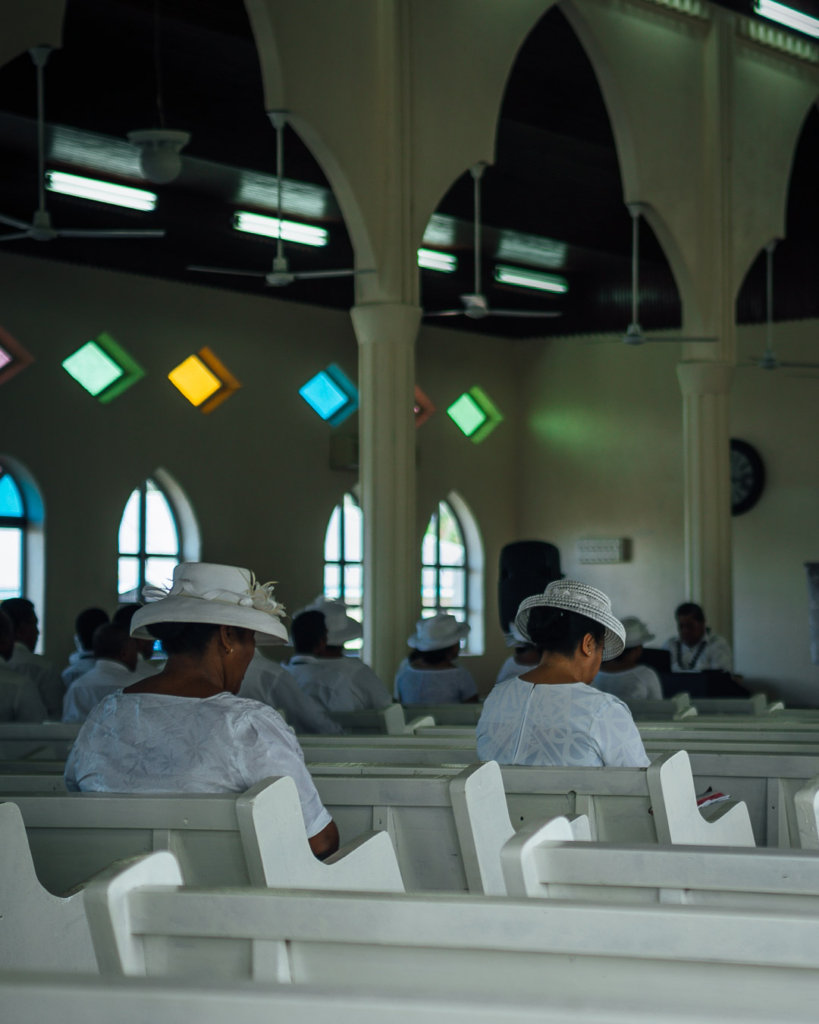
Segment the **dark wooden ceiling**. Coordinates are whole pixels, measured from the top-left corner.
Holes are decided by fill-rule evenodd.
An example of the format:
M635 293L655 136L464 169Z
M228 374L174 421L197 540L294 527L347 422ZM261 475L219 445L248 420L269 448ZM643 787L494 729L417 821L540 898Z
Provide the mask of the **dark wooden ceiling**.
M179 179L158 188L160 203L148 226L144 215L49 193L48 202L56 227L165 227L165 239L18 241L1 243L7 251L98 266L338 308L353 304L350 279L299 282L274 290L251 278L198 275L186 269L190 263L269 270L274 243L234 232L231 219L241 190L255 184L255 208L272 211L272 176L275 165L274 134L264 111L259 68L242 0L69 0L63 48L52 53L46 73L47 166L139 184L126 132L159 125L156 97L158 70L166 127L191 131ZM543 17L521 49L507 88L498 127L496 163L486 171L483 190L483 287L493 308L560 309L564 315L553 320L455 318L435 321L446 328L516 336L623 331L630 316L630 217L625 209L613 136L593 70L563 15L555 8ZM785 319L819 316L819 290L815 286L819 257L819 112L814 107L805 124L792 172L787 237L776 252L775 317ZM31 59L24 54L0 70L0 213L28 220L36 204L35 81ZM324 249L288 246L292 270L316 270L352 265L352 249L338 210L319 166L294 132L285 130L286 174L322 205L322 213L309 219L328 227L331 243ZM459 258L458 272L448 275L422 270L422 299L426 309L452 308L472 286L472 184L467 169L442 200L438 213L453 239L444 247ZM680 326L680 303L667 262L646 224L641 228L641 322L647 330ZM569 279L568 295L553 298L492 282L492 265L502 261L554 270ZM739 322L764 320L764 261L761 256L749 273L738 300ZM724 6L750 14L751 0L726 0ZM498 254L511 248L518 257L502 260Z

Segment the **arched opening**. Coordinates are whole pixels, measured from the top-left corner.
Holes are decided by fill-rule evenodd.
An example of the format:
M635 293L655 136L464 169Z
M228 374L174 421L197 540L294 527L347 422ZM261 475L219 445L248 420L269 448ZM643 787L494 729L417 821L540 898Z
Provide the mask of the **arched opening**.
M27 596L36 606L40 620L41 632L40 647L45 631L45 587L45 545L44 508L41 494L30 472L16 458L0 454L0 600L18 596Z
M325 597L345 601L350 616L359 622L363 621L363 514L357 497L353 491L348 491L332 511L325 534L324 549L324 578L323 590ZM360 638L348 642L345 646L349 650L360 649L362 642Z

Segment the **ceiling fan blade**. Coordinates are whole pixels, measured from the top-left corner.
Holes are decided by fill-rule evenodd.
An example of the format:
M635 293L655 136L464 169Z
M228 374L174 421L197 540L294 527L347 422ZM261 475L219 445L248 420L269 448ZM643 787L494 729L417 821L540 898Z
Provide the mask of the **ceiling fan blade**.
M423 315L426 317L446 317L461 316L465 315L465 309L448 309L450 310L430 311L425 311Z
M789 369L804 369L819 370L819 363L808 363L784 361L780 361L777 366Z
M642 335L643 342L658 343L669 343L673 342L680 343L716 343L718 339L715 337L697 337L683 336L663 337Z
M348 276L353 276L360 273L368 273L373 271L357 271L351 268L350 269L298 272L290 272L290 276L296 280L303 280L329 278L338 278Z
M21 231L26 231L31 227L31 223L15 218L6 215L0 214L0 223L19 229Z
M487 315L491 316L511 318L556 318L564 315L559 311L532 311L520 310L498 309L492 308L487 310Z
M164 237L166 233L164 229L98 229L57 229L56 234L60 237L87 238L159 238Z
M206 273L254 277L259 278L265 278L268 272L262 271L248 270L232 268L226 268L196 265L189 265L185 268L190 271Z
M30 237L28 230L18 232L0 236L0 242L22 239Z

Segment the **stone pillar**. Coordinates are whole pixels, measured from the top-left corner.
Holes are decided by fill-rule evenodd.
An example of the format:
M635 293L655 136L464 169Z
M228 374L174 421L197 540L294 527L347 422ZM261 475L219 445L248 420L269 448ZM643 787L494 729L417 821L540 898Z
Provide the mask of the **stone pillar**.
M732 634L732 589L729 394L733 368L724 362L683 362L676 367L683 396L683 426L685 533L685 576L686 598L702 604L709 623L718 632L730 638Z
M350 311L359 347L360 433L359 454L361 503L364 520L364 658L391 690L396 666L406 654L406 642L417 615L420 587L420 557L416 542L414 390L415 376L414 347L421 316L421 308L406 303L359 304Z

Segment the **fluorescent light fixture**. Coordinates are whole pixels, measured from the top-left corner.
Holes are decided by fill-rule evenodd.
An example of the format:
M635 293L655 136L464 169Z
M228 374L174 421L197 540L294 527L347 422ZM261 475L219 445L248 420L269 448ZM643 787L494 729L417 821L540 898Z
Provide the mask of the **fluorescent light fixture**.
M500 283L560 294L568 292L568 282L564 277L507 265L495 265L494 280Z
M208 414L234 394L241 386L239 382L209 347L204 346L196 354L192 354L168 374L168 379L192 405L204 414Z
M156 208L157 195L149 191L58 171L46 171L46 188L50 191L145 212L151 212Z
M422 241L428 245L450 246L454 244L456 231L454 217L440 214L433 214L427 224Z
M819 19L786 5L770 0L755 0L754 11L761 16L815 38L819 38Z
M243 211L237 211L234 216L234 228L240 231L278 239L281 224L281 236L285 241L294 242L315 247L325 247L328 243L328 233L326 229L310 225Z
M33 356L11 335L0 326L0 384L4 383L33 362Z
M474 386L464 393L447 409L447 413L463 433L474 443L481 443L503 420L503 416L484 390L478 386Z
M457 269L458 261L456 256L449 254L425 248L419 248L417 251L417 262L419 267L445 273L452 273Z
M282 199L281 212L307 218L322 218L336 212L335 205L332 201L332 195L327 189L307 183L285 178L282 182ZM244 170L240 172L239 183L235 198L235 202L278 211L278 191L276 178L255 172Z
M333 362L298 389L301 396L321 418L336 427L358 409L358 390L340 367Z
M549 269L559 269L565 265L568 249L567 243L546 237L505 230L501 230L496 256L500 260L521 261L531 266Z
M145 371L121 345L109 333L101 332L96 338L87 342L62 362L63 368L86 390L103 404L107 404L145 376Z

